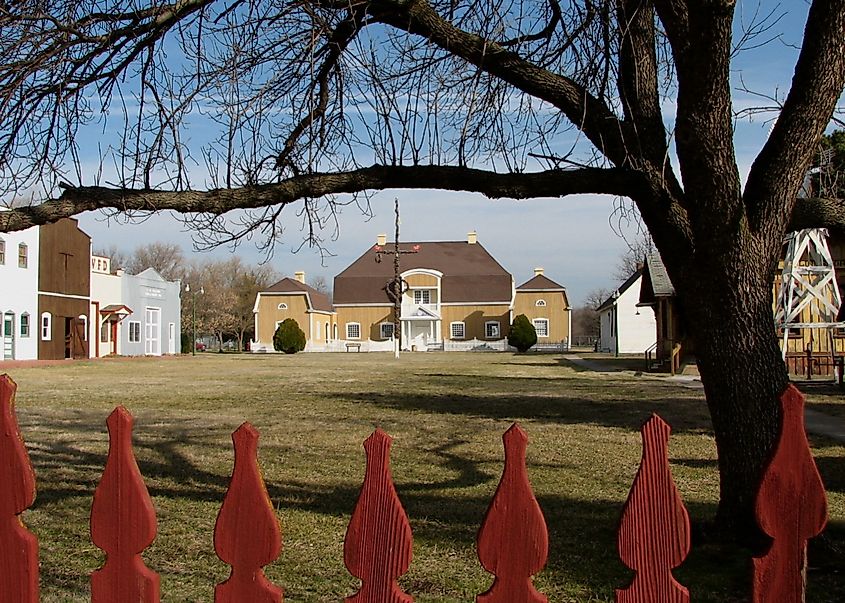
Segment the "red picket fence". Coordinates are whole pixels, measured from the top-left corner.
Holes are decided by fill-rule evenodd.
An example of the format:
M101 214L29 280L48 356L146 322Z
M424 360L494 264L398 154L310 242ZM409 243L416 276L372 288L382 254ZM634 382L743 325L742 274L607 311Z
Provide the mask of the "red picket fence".
M774 540L767 554L754 560L753 602L799 603L804 600L807 540L821 532L826 522L826 496L803 429L803 396L792 386L782 395L783 421L779 443L762 481L756 505L759 525ZM642 428L643 452L641 464L622 514L618 537L618 552L625 565L637 573L628 587L616 591L617 603L684 603L691 600L687 589L676 581L670 571L683 562L690 548L689 518L673 481L668 462L669 426L655 414ZM156 514L133 454L131 438L133 419L121 405L107 419L110 443L103 476L94 494L90 530L93 543L107 554L105 564L91 575L91 598L94 603L158 603L160 577L144 564L140 554L156 537ZM477 540L480 564L496 578L489 590L477 596L477 603L544 603L548 599L534 588L532 579L547 563L548 535L543 514L533 494L526 471L527 436L516 423L504 435L505 462L503 475L481 526ZM258 431L246 422L233 433L235 457L231 481L218 516L214 534L216 556L232 567L229 579L215 587L216 603L281 603L284 590L264 577L263 568L278 558L282 547L281 532L258 466L257 453ZM413 597L401 590L396 580L408 570L412 556L412 535L409 522L394 487L389 466L391 438L378 428L364 443L367 471L344 541L344 562L351 574L361 579L361 590L344 600L348 603L412 603ZM35 477L14 414L15 383L5 374L0 383L0 603L34 603L38 601L38 539L24 527L19 517L35 500Z

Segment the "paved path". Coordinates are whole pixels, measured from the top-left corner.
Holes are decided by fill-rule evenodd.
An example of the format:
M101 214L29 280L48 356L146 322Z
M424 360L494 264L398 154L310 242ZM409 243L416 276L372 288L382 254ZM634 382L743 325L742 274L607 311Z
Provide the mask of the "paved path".
M805 411L805 428L808 433L824 436L839 442L845 442L845 419L833 416L808 408ZM609 368L601 364L581 357L575 354L566 354L564 359L579 367L596 372L624 372L619 369ZM696 389L703 389L699 376L680 375L659 377L655 374L647 374L654 378L674 383L681 387Z

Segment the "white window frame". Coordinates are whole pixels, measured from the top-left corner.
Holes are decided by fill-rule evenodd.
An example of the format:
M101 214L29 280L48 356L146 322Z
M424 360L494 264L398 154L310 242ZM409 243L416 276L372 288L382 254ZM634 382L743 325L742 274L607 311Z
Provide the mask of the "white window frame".
M501 325L499 321L485 321L485 338L490 339L497 339L501 338ZM491 334L490 326L495 326L495 334Z
M30 338L31 328L30 317L29 313L25 312L20 315L19 322L20 338Z
M111 321L106 319L101 321L99 336L100 343L111 343Z
M547 305L545 300L543 299L538 299L535 304L536 307L544 307Z
M550 323L549 319L545 318L536 318L531 321L534 327L538 338L548 338L550 329ZM538 323L544 323L545 329L544 327L545 333L541 335L541 331L538 327Z
M450 323L450 338L454 340L455 339L466 339L466 324L462 321L455 321ZM456 327L460 326L460 335L456 335Z
M357 322L347 322L346 325L346 339L361 339L361 324ZM357 335L351 335L352 328L357 329Z
M84 328L83 329L83 341L88 341L88 320L87 316L83 315L79 315L78 318L82 323Z
M388 340L394 337L394 322L382 322L379 326L380 339L384 340ZM386 333L386 330L389 330L389 333Z
M428 289L415 289L413 293L414 293L414 303L417 305L431 305L431 291Z
M279 303L277 307L278 310L286 310L288 309L288 305L285 303Z
M128 326L128 341L131 343L139 343L141 340L141 321L129 321Z
M41 321L40 325L41 331L41 341L51 341L52 337L52 317L51 313L47 312L43 312L41 315Z

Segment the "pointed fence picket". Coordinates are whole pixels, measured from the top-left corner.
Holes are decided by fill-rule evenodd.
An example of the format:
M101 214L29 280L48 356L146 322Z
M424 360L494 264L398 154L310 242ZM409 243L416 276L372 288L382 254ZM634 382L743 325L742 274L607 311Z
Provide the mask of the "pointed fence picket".
M768 553L754 560L752 586L754 603L801 603L804 597L807 540L821 532L826 522L826 496L803 428L803 396L792 386L781 397L783 416L780 438L762 481L756 505L759 525L773 540ZM618 535L619 558L636 573L630 585L616 591L616 603L687 603L691 597L670 571L682 563L690 548L689 518L672 479L668 458L669 426L655 415L642 427L643 457L623 512ZM110 443L103 476L96 490L91 513L91 539L106 555L105 565L91 575L92 602L159 603L159 576L143 564L141 553L156 537L156 514L132 451L132 416L120 405L107 419ZM284 590L264 577L263 568L277 559L282 549L282 533L259 469L257 455L258 431L246 422L232 434L236 461L214 530L214 548L219 558L231 567L230 578L215 587L215 603L282 603ZM477 603L545 603L548 599L534 588L532 577L544 568L548 552L548 533L543 515L531 488L526 469L527 435L516 423L504 434L505 462L503 474L478 534L478 560L496 578L488 591L477 596ZM413 603L412 596L402 591L396 580L408 570L412 557L412 531L389 472L391 437L378 428L364 443L366 455L365 477L344 541L344 561L351 574L361 579L361 590L345 599L349 603ZM0 385L0 603L38 603L38 553L36 537L24 527L19 516L35 502L35 477L14 414L15 383L4 374Z

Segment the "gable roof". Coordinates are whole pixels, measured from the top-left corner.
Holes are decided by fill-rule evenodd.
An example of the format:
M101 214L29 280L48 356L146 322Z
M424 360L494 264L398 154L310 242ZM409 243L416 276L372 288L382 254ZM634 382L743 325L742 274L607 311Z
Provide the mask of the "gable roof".
M538 274L518 287L517 290L546 291L565 291L565 287L559 284L542 274Z
M619 297L624 293L643 275L644 267L638 269L630 276L603 302L599 306L595 311L602 311L615 304Z
M324 312L334 312L332 304L327 295L320 292L308 285L290 277L285 277L258 294L272 293L285 294L305 294L310 300L311 309Z
M675 295L675 291L662 259L659 253L655 248L647 252L645 259L645 265L640 292L640 304L649 304L654 303L655 299L659 297L671 297Z
M419 245L418 253L402 254L400 268L403 273L416 269L429 269L441 272L441 302L446 303L464 302L468 303L501 302L510 303L513 290L513 277L489 253L480 243L470 244L465 241L453 242L414 242L400 243L400 249L412 249ZM392 256L395 249L395 243L389 243L381 247L382 261L376 262L376 245L371 247L348 267L334 278L334 304L355 304L392 303L386 292L386 284L393 279L394 270Z

